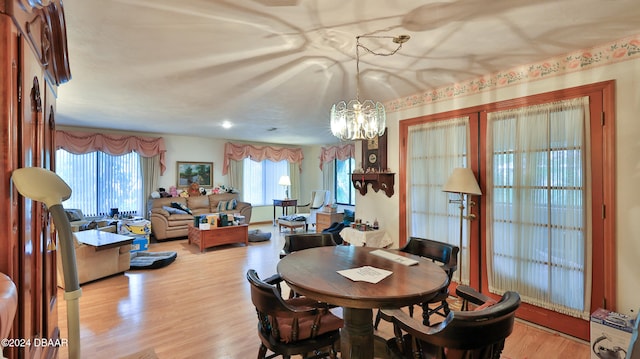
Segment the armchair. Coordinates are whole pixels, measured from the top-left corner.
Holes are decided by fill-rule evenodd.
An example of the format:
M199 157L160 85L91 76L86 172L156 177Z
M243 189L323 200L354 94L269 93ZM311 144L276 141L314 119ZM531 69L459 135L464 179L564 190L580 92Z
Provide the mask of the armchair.
M329 198L330 192L327 190L314 190L311 195L311 199L309 203L302 205L297 205L297 215L305 215L307 218L307 224L311 224L315 226L316 222L316 212L324 206L329 203Z
M130 269L130 255L131 245L125 245L97 251L95 247L81 243L74 236L73 241L75 249L75 255L78 279L78 283L81 284L116 274L124 272ZM80 209L64 209L70 221L72 232L78 232L82 230L84 225L91 223L93 220L85 218ZM61 252L57 250L57 285L61 288L65 288L65 282L63 271ZM95 220L97 227L93 229L114 233L116 233L117 225L111 225L108 220Z
M383 309L385 315L393 318L395 337L387 341L388 349L393 353L394 357L411 359L430 358L438 358L461 359L465 358L492 359L500 358L507 337L512 333L515 319L515 312L521 303L519 293L510 291L506 292L498 302L492 301L484 302L489 298L466 286L459 286L463 291L457 291L458 295L474 304L484 303L472 311L451 311L443 322L433 326L425 326L421 322L410 317L407 313L400 309Z

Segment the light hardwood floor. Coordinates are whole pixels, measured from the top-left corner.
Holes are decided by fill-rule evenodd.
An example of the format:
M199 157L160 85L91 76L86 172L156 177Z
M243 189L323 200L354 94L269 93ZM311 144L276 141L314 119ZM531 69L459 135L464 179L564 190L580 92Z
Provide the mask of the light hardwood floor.
M147 348L153 348L160 359L188 358L239 359L256 358L259 342L256 332L257 320L249 295L249 287L244 275L252 267L263 277L274 274L286 233L279 234L270 224L250 227L273 232L271 241L252 243L247 247L240 245L229 245L210 249L201 254L195 245L189 246L186 239L150 244L150 251L176 251L178 256L175 262L164 268L153 270L132 271L83 285L80 301L81 343L82 358L119 358ZM589 344L517 322L514 332L507 340L503 358L519 359L589 358ZM59 289L59 322L63 339L67 337L66 320L66 305L63 299L63 291ZM377 334L385 338L393 336L392 327L383 320ZM61 347L60 358L68 358L67 347Z

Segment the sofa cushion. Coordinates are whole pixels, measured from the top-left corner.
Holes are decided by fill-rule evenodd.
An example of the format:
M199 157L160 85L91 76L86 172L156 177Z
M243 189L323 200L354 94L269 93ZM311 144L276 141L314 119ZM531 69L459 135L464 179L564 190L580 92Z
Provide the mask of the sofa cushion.
M162 208L170 214L188 214L187 212L181 209L167 206L163 206Z
M188 197L186 203L189 208L193 211L197 209L209 209L209 197L207 196L191 196L193 197Z
M192 214L192 211L185 205L181 203L176 202L172 202L171 205L171 207L183 210L184 211L189 214Z

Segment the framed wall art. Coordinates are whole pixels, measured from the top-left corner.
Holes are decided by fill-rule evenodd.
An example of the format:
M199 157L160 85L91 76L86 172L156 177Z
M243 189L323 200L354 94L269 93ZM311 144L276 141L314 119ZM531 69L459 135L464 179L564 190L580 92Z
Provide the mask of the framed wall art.
M211 188L213 183L213 162L183 162L177 161L177 188L183 188L188 187L193 183L198 183L200 187Z

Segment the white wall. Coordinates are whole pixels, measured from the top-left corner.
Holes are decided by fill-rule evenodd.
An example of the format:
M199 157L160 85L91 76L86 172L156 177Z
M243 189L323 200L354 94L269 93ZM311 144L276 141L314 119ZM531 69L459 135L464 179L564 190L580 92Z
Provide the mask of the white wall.
M609 80L616 80L616 138L615 142L616 162L616 205L617 287L617 310L627 314L636 313L640 307L640 236L640 192L637 188L640 182L640 59L636 59L597 67L588 70L560 75L546 79L521 84L422 106L387 113L389 135L388 152L389 168L398 172L399 165L398 124L400 120L407 119L504 100ZM356 195L356 217L372 221L376 216L382 227L388 230L396 240L397 245L399 229L398 217L400 202L396 175L395 195L390 199L380 192L374 193L370 190L366 196Z

